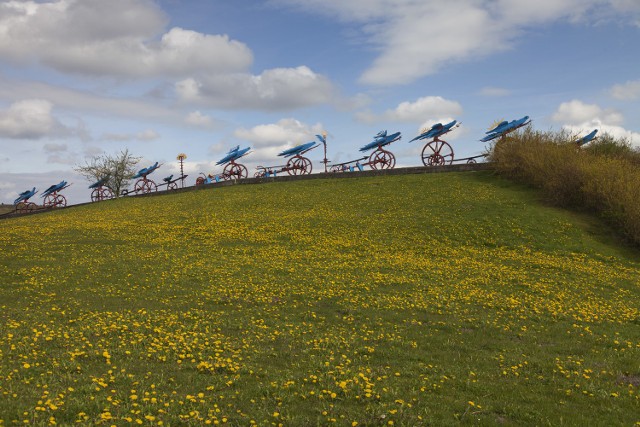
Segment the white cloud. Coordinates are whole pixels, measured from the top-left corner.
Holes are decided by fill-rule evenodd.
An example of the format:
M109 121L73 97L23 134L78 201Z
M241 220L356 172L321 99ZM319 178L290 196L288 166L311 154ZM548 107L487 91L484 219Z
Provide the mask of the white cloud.
M449 116L456 116L462 113L463 109L458 102L449 100L439 96L422 97L413 102L406 101L399 104L395 109L387 111L381 114L377 114L367 111L357 113L356 116L360 121L367 123L373 123L382 120L400 122L423 123L424 121L438 117Z
M595 21L590 17L614 19L637 23L640 14L633 0L540 0L533 2L529 0L496 0L491 2L476 0L432 0L428 1L398 0L277 0L278 3L297 7L311 13L322 13L343 21L360 24L362 33L379 53L371 65L361 76L361 81L366 84L379 85L405 84L427 75L435 73L451 63L461 62L513 48L530 25L561 21L578 22Z
M635 81L629 81L624 84L618 84L613 86L610 91L611 95L615 98L621 100L634 100L640 98L640 79Z
M258 125L250 129L241 128L236 130L233 134L237 137L251 142L255 145L260 147L264 146L293 144L294 145L306 142L315 139L315 135L321 133L323 129L322 124L308 125L292 118L286 118L278 121L278 123Z
M56 134L64 133L64 126L54 118L52 114L53 104L47 100L39 99L26 99L11 104L7 110L0 110L0 136L3 137L17 139L38 139Z
M0 3L0 56L20 62L34 61L64 72L98 75L130 76L134 77L158 75L184 76L196 73L221 73L242 71L252 63L253 55L247 46L224 35L210 35L175 27L163 34L168 18L153 2L146 0L115 0L107 2L100 0L56 0L45 3L30 1L12 1Z
M175 87L178 98L184 102L195 103L220 108L250 108L268 110L285 110L329 102L335 93L333 86L327 78L314 72L306 66L301 66L294 68L280 68L265 70L261 75L239 74L231 74L214 76L199 79L189 78L178 82Z
M213 124L213 120L207 115L203 114L199 111L194 111L189 113L185 119L186 123L197 126L208 127Z
M609 109L605 110L595 104L586 104L578 100L574 100L560 104L552 119L563 124L563 128L576 135L583 135L594 129L598 129L600 134L607 133L616 138L625 138L634 146L640 147L640 133L631 131L621 126L625 118L618 112Z
M623 118L620 113L610 109L604 110L595 104L586 104L579 100L574 100L562 103L552 117L554 121L572 125L597 120L614 125L622 124Z

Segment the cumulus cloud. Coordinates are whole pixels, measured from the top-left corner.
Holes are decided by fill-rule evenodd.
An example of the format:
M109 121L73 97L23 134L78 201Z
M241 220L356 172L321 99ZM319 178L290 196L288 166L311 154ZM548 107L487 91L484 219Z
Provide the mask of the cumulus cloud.
M0 110L0 136L13 139L40 139L48 136L59 135L65 133L66 129L59 121L54 118L52 114L53 104L47 100L39 99L28 99L12 103L7 110Z
M175 93L183 104L205 105L214 107L271 110L285 110L328 102L336 93L330 81L305 66L269 69L255 76L248 71L253 62L253 53L246 45L223 34L206 34L178 27L167 29L168 18L155 2L148 0L52 0L47 2L29 1L0 2L0 58L18 64L39 64L65 73L122 78L168 78L179 82L174 85ZM134 110L139 102L102 98L94 109L117 104L126 104ZM89 98L85 95L76 94L75 98ZM154 108L144 107L141 111L150 111Z
M12 1L0 3L0 55L18 62L34 61L64 72L98 75L130 76L134 77L158 75L181 76L204 72L212 73L244 71L253 61L252 53L247 46L224 35L210 35L175 27L163 33L168 19L158 6L147 0L115 0L107 2L100 0L55 0L50 2Z
M252 146L256 150L249 159L249 163L262 162L268 162L270 163L277 162L280 158L276 155L284 149L293 147L302 143L308 142L316 139L315 135L323 132L323 125L319 123L312 125L306 124L293 118L284 118L275 123L257 125L251 128L239 128L233 133L236 138L242 139L250 142Z
M555 122L560 122L572 125L583 123L595 120L600 120L606 123L617 125L622 124L623 118L620 113L613 110L604 110L596 104L586 104L579 100L574 100L562 103L554 114L552 118Z
M425 1L403 0L276 0L281 4L296 7L312 13L322 13L346 22L359 24L366 39L379 54L360 78L363 83L376 85L404 84L434 73L451 63L461 62L513 48L529 26L542 23L551 23L556 21L585 22L605 18L637 23L640 13L634 0L541 0L533 2L526 0L496 0L491 2L474 0L437 0Z
M192 125L204 127L209 127L214 123L211 117L201 113L200 111L194 111L189 113L185 119L185 122Z
M201 79L189 78L178 82L175 87L176 93L181 101L200 104L218 108L250 108L268 110L285 110L329 102L335 92L332 84L327 78L314 72L306 66L301 66L294 68L280 68L265 70L261 75L239 74L231 74L199 78Z
M640 79L635 81L629 81L624 84L618 84L613 86L610 91L611 95L615 98L621 100L634 100L640 98Z
M235 137L252 142L254 146L258 147L281 146L287 145L294 146L315 139L315 135L321 133L323 129L322 125L318 123L311 126L292 118L280 119L277 123L258 125L249 129L243 128L237 129L234 133Z
M401 122L421 123L433 118L447 116L456 116L463 113L462 107L458 102L449 100L439 96L422 97L413 102L406 101L399 104L395 109L389 110L381 114L376 114L368 111L356 113L356 117L361 121L368 123L373 123L382 120Z
M574 134L579 135L583 134L597 128L601 134L607 133L616 138L625 138L634 146L640 147L640 133L631 131L621 126L625 118L618 112L608 109L603 109L595 104L587 104L577 100L574 100L560 104L552 119L563 124L563 128Z

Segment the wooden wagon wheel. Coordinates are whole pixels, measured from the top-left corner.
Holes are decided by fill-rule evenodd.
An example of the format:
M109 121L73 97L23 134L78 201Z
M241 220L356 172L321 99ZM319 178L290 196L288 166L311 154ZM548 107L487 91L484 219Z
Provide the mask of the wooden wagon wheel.
M167 190L177 190L178 188L178 186L176 182L169 182L167 185Z
M198 186L203 185L205 181L206 180L202 177L198 177L197 176L195 185Z
M451 164L454 158L454 153L452 147L447 142L439 140L434 140L425 145L422 151L422 161L425 166L438 166L447 164Z
M295 156L290 159L287 163L286 167L288 175L296 175L311 174L312 169L312 165L310 160L305 157L299 156Z
M468 160L467 163L468 164L474 164L478 162L474 159L472 158Z
M226 180L232 179L240 179L248 177L248 170L244 165L235 163L230 163L225 166L223 171L223 175Z
M340 172L344 169L341 169L341 166L337 165L334 165L332 166L331 166L329 171L332 172Z
M396 162L395 156L389 151L379 148L370 155L368 162L371 168L375 170L380 169L391 169L395 166Z
M94 202L100 201L103 200L101 188L100 187L94 189L91 194L91 201Z

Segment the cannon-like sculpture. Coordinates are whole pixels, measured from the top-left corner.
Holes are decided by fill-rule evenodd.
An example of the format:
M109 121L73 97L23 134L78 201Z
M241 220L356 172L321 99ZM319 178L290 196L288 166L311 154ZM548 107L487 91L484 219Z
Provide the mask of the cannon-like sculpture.
M216 165L225 165L222 175L222 179L226 180L248 178L248 170L243 164L237 163L237 160L246 155L250 152L250 146L243 149L241 149L238 145L228 152L226 156L217 162Z
M396 158L391 152L383 148L396 141L401 140L401 132L398 132L388 135L386 130L380 132L375 136L373 141L360 148L359 151L364 152L375 149L371 154L365 164L369 165L373 169L392 169L396 163Z
M107 184L109 177L104 177L99 180L87 188L92 189L91 196L91 201L94 202L106 200L113 198L114 194L111 188Z
M43 205L46 208L66 207L67 201L64 195L58 193L70 186L67 182L63 180L60 183L52 185L45 190L40 197L44 198Z
M455 119L451 122L446 124L438 123L434 124L431 128L424 130L421 134L414 138L409 142L420 140L427 140L432 139L423 148L421 155L422 161L425 166L438 166L450 164L454 161L454 153L453 149L449 143L439 138L461 125Z
M134 190L136 194L140 193L144 194L149 193L153 191L157 191L157 186L155 182L147 178L149 174L153 173L157 169L161 166L156 161L155 164L149 167L139 170L137 174L132 177L134 179L138 179L134 186Z
M275 176L279 173L286 172L290 175L298 175L311 174L312 170L312 163L308 158L303 156L303 155L319 146L314 140L283 151L277 155L289 159L285 165L277 166L257 166L258 171L253 175L257 178Z
M30 198L34 196L37 192L36 188L34 186L32 190L27 190L19 194L19 197L15 199L14 203L16 212L21 213L27 213L35 211L37 209L37 205L34 203L29 201Z
M532 122L529 120L529 116L524 116L523 118L509 122L507 121L503 121L488 131L486 132L486 136L481 139L482 142L487 142L495 139L500 137L504 137L508 134Z
M250 146L240 150L240 146L236 146L229 151L225 156L216 163L216 165L225 165L222 174L218 175L212 175L210 174L206 175L201 173L202 176L196 178L196 186L216 182L223 180L240 179L248 177L248 169L243 164L237 163L237 160L250 153Z

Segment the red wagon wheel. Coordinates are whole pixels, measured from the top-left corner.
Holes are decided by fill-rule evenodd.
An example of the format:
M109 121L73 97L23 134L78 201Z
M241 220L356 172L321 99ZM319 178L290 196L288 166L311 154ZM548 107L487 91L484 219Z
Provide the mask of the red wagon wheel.
M57 194L55 197L54 204L55 202L54 207L66 207L67 203L67 201L65 197L63 195Z
M106 200L114 198L114 194L110 187L102 187L100 195L101 193L102 200Z
M135 192L137 193L141 192L141 193L145 194L149 193L153 191L157 191L157 186L154 181L145 179L141 179L136 182L136 183L134 187Z
M43 206L46 208L51 208L55 207L55 195L51 194L47 194L49 195L46 195L43 202Z
M340 172L344 170L340 168L342 167L337 165L336 165L332 165L334 166L331 166L329 171L332 172Z
M295 156L290 159L287 163L286 168L289 175L296 175L311 174L312 169L312 165L310 160L304 157L300 156Z
M425 145L422 151L422 161L425 166L438 166L447 164L451 164L454 158L454 153L452 147L447 142L439 140L434 140Z
M16 212L21 213L25 213L26 211L26 203L22 202L17 203L15 208Z
M380 169L391 169L395 166L396 162L395 156L389 151L379 148L370 155L368 162L371 168L375 170Z
M226 180L232 179L240 179L248 177L248 170L244 165L235 163L230 163L225 166L223 171L223 175Z
M206 180L202 177L198 177L197 176L195 185L198 186L203 185L205 181Z
M35 203L31 202L19 202L16 206L16 211L19 213L26 213L33 212L36 208L36 207Z
M45 197L43 205L47 208L65 207L67 204L66 198L63 196L59 194L51 193L53 194L49 194Z

